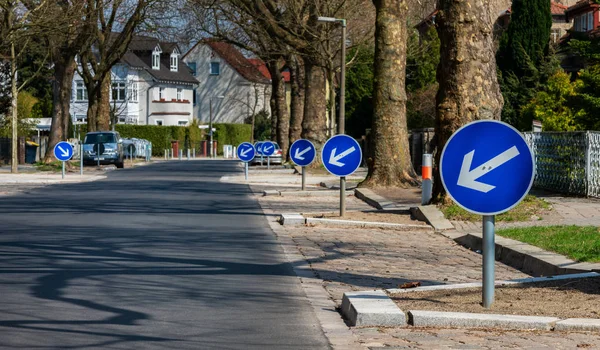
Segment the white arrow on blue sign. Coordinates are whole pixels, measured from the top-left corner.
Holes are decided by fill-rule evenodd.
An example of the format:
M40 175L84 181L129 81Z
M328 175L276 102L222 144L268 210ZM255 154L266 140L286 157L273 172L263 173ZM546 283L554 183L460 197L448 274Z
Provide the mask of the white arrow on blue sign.
M533 154L520 132L513 127L503 122L492 120L479 120L463 126L452 135L443 149L440 162L440 172L442 183L448 194L459 206L472 213L483 215L495 215L509 210L515 206L527 195L534 181L535 165Z
M299 166L307 166L311 164L314 160L316 156L316 149L314 145L308 140L304 139L298 139L291 145L290 150L290 157L295 164Z
M261 140L260 142L256 142L255 147L256 153L260 155L263 155L262 151L262 147L263 143Z
M262 145L262 154L267 157L273 155L275 151L275 147L272 141L264 141Z
M73 155L73 147L68 142L62 141L58 143L57 143L53 150L54 152L55 157L60 161L67 161L71 159Z
M254 146L250 143L248 142L244 142L239 145L237 149L237 153L238 159L239 159L243 162L249 162L253 160L256 154Z
M362 158L362 154L361 147L355 139L347 135L339 134L341 135L336 135L325 142L321 154L321 158L324 166L333 175L341 177L347 176L355 172L361 164Z

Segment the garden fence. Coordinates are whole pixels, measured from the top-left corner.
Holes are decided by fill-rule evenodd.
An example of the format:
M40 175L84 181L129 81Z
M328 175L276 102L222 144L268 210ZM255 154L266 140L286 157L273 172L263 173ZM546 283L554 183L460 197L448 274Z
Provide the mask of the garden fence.
M600 132L584 131L580 132L530 132L524 133L525 139L532 150L535 158L536 172L534 187L564 193L594 197L600 197Z

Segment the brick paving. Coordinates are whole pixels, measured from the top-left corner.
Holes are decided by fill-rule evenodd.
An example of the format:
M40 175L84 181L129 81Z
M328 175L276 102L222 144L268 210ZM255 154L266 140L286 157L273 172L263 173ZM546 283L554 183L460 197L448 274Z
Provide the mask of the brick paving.
M306 261L293 261L295 265L309 264L317 277L323 280L323 285L336 304L340 304L343 293L349 291L391 288L408 281L420 281L425 285L481 281L481 256L460 246L431 230L401 231L386 229L366 229L328 226L287 226L273 225L276 234L290 239ZM496 349L504 348L559 349L600 348L600 335L590 333L531 332L455 329L382 327L352 328L353 337L366 349ZM296 197L290 201L289 197L263 197L257 193L262 189L253 186L261 205L267 214L280 213L282 208L299 212L332 211L336 211L339 199L335 197ZM497 262L496 267L496 279L509 279L528 277L523 273ZM347 203L350 210L373 209L350 196ZM276 216L269 216L267 220L276 220Z

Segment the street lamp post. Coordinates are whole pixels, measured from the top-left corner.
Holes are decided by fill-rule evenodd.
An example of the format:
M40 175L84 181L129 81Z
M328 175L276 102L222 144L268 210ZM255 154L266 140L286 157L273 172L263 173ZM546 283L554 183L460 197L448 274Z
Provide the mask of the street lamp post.
M210 153L210 158L214 158L214 154L213 147L214 147L213 140L213 126L212 128L213 117L212 96L209 100L209 139L210 145L209 149ZM219 99L224 99L223 95L219 96L215 97Z
M340 59L341 63L340 83L339 106L340 109L338 117L338 134L345 134L345 67L346 45L346 30L347 24L345 19L339 19L331 17L318 17L317 20L321 22L340 23L342 28L341 47ZM333 81L330 83L333 84Z

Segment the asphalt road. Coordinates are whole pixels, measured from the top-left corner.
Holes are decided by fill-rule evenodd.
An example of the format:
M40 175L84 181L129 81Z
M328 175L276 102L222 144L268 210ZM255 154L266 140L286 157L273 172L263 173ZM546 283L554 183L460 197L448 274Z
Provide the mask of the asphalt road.
M47 349L319 349L330 347L300 285L267 223L256 200L252 199L247 185L219 183L219 176L243 171L235 162L215 161L163 163L111 172L106 180L88 183L49 186L18 195L0 197L0 348Z

